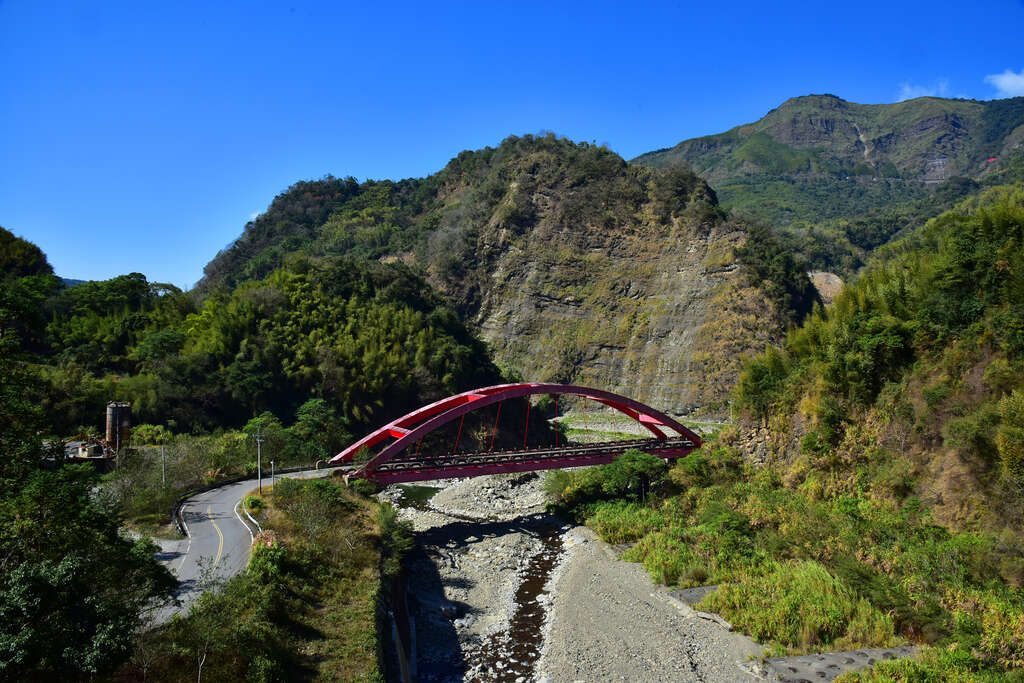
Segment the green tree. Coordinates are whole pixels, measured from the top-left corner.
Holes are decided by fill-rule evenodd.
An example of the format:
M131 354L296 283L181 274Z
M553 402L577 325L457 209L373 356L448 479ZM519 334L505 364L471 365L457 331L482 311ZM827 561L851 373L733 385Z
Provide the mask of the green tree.
M0 226L0 278L15 278L29 276L38 276L53 275L53 270L44 253L34 244L16 236L11 232Z
M8 680L45 679L81 679L87 675L107 673L129 656L136 631L141 625L144 609L156 600L168 597L175 583L169 572L152 558L156 548L150 541L132 542L120 537L117 511L101 505L91 491L98 481L90 466L61 466L59 442L53 442L52 470L43 470L45 451L43 437L49 430L39 400L43 382L26 349L41 330L41 319L30 310L39 299L25 293L41 293L47 275L0 281L0 677Z
M263 466L265 470L269 470L269 461L274 460L280 463L292 453L290 435L278 418L268 411L249 420L242 431L254 440L258 433L262 441L262 449Z
M819 295L807 276L808 265L773 234L770 228L756 223L747 227L747 242L736 251L737 258L746 267L751 285L765 287L769 297L777 307L779 314L796 324L802 322L821 301Z
M615 497L622 496L633 498L644 498L653 486L661 482L666 476L668 469L666 462L662 458L630 448L610 463L601 468L602 479L601 488L604 494Z
M97 479L89 466L67 466L56 471L34 471L15 492L9 492L0 505L0 629L0 675L11 681L39 676L68 679L108 672L127 659L145 610L156 600L169 597L175 582L169 571L152 558L157 547L149 540L129 541L120 535L116 511L101 507L90 492Z
M323 398L310 398L297 411L295 423L288 429L299 456L306 460L321 459L332 454L329 451L339 448L346 434L340 428L334 410Z

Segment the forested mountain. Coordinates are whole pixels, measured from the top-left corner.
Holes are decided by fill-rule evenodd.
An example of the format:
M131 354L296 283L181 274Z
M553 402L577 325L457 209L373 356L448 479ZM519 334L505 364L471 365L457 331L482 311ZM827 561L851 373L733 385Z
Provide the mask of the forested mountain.
M774 481L738 504L748 509L788 499L786 506L815 521L801 523L802 556L814 558L861 597L893 617L897 630L938 647L925 653L923 663L906 666L898 677L913 681L938 675L943 680L1000 680L1024 666L1024 508L1021 503L1024 486L1024 184L995 188L969 199L878 254L866 271L828 308L815 313L793 332L781 350L770 349L746 365L735 393L739 419L724 441L774 475ZM787 533L770 521L764 533Z
M607 149L548 136L509 137L498 147L460 154L438 173L424 179L357 183L333 178L296 184L275 199L266 213L247 225L244 234L210 263L198 290L204 295L231 288L298 259L312 261L337 257L404 262L423 274L490 345L499 366L528 379L588 383L619 390L677 413L723 413L727 388L736 376L738 357L778 337L786 321L803 313L788 308L787 299L767 295L774 282L750 277L751 271L741 266L735 250L746 241L745 225L727 221L708 185L688 170L633 167ZM787 279L776 287L810 289L802 271L783 267L775 272Z
M279 463L316 461L370 427L442 395L514 378L584 383L619 391L678 414L736 417L719 439L670 470L658 458L631 453L614 467L554 475L549 487L562 506L615 542L636 542L629 555L667 585L723 584L710 607L786 652L916 642L937 644L925 664L993 680L1024 663L1024 511L1024 183L985 187L1024 176L1020 98L995 104L927 99L873 108L824 96L792 99L760 122L627 163L607 149L548 136L509 137L499 147L461 153L436 175L396 182L329 178L294 184L210 263L195 292L149 281L140 272L68 287L37 247L0 228L0 570L0 670L16 677L72 678L108 672L127 656L144 605L169 593L170 577L150 560L155 548L119 536L120 514L162 520L180 491L254 468L252 435L258 430ZM130 401L138 428L132 445L167 444L167 466L146 447L125 454L98 498L88 469L63 465L57 437L93 431L110 399ZM852 279L832 305L822 308L800 255ZM549 414L537 409L530 432L543 432Z
M760 219L794 236L789 245L801 251L816 267L851 274L861 267L872 250L901 233L952 207L956 202L984 187L1024 179L1024 97L987 101L956 100L926 97L893 104L866 105L849 102L832 95L812 95L792 98L754 123L742 125L721 134L686 140L670 148L643 154L632 162L653 167L688 167L710 183L726 209Z
M688 166L714 186L726 208L740 208L777 222L848 217L885 203L923 196L926 188L960 176L976 180L998 172L1024 143L1024 98L980 101L925 97L892 104L865 105L846 101L833 95L813 95L791 98L755 123L742 125L723 133L684 141L671 148L645 153L632 162L655 167Z
M266 410L289 423L311 397L326 400L338 422L327 431L334 436L321 449L338 448L351 433L368 425L382 405L390 416L439 396L500 379L485 350L423 281L402 265L366 261L321 259L314 263L298 261L263 278L214 295L199 303L173 286L151 283L138 273L66 288L54 277L15 278L7 284L45 324L22 340L24 350L32 354L49 388L38 397L56 434L72 435L101 418L104 404L113 399L131 401L136 422L160 424L185 433L240 426Z
M74 680L111 671L131 653L136 632L142 625L142 610L154 600L169 597L175 583L169 572L152 558L157 546L147 539L132 541L121 535L119 511L91 494L98 480L90 466L73 466L52 470L43 456L60 456L61 446L43 440L53 429L54 415L44 410L41 399L50 392L36 365L37 354L47 346L43 303L61 287L40 249L0 228L3 268L0 272L0 616L0 674L6 680Z

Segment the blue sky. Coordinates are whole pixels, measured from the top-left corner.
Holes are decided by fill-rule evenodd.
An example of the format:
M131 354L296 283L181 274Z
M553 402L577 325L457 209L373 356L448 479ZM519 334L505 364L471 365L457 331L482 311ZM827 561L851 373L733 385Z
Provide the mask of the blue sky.
M241 2L231 3L60 2L0 0L0 225L41 246L61 276L94 280L132 271L189 288L213 255L241 233L245 223L292 182L326 175L397 179L434 173L462 150L497 145L505 136L551 130L570 139L603 142L626 158L758 119L790 96L828 92L865 104L930 94L981 99L1024 94L1024 2L1017 0L962 2L763 3L722 2L442 3Z

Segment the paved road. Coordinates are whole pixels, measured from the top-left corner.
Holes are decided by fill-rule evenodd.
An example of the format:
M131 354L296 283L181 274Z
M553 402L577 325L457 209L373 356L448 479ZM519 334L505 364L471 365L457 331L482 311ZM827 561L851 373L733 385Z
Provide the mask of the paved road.
M151 621L155 625L165 623L176 613L184 611L197 599L211 580L215 582L229 579L246 567L253 538L258 531L242 511L240 503L244 496L257 487L257 479L253 478L200 493L188 499L182 507L182 515L189 534L187 539L169 541L157 540L161 548L156 558L170 568L180 582L175 594L181 606L169 605L155 611ZM332 469L288 473L277 477L309 478L328 475ZM263 480L264 492L268 489L271 480L266 475Z

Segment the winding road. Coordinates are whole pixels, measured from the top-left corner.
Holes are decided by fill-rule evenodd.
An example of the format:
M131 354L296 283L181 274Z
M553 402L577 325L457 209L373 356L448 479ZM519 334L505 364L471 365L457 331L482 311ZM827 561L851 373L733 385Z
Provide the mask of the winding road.
M258 530L242 509L241 501L244 496L257 487L257 478L252 478L203 492L189 498L182 506L181 512L189 537L178 540L156 540L161 549L156 558L171 570L179 582L175 595L180 605L168 604L154 611L150 622L155 626L169 621L175 614L183 612L196 600L211 582L222 582L236 575L246 567L252 542ZM308 478L328 475L332 469L295 472L277 475L277 480L283 477ZM265 476L262 484L266 492L270 484L270 478Z

